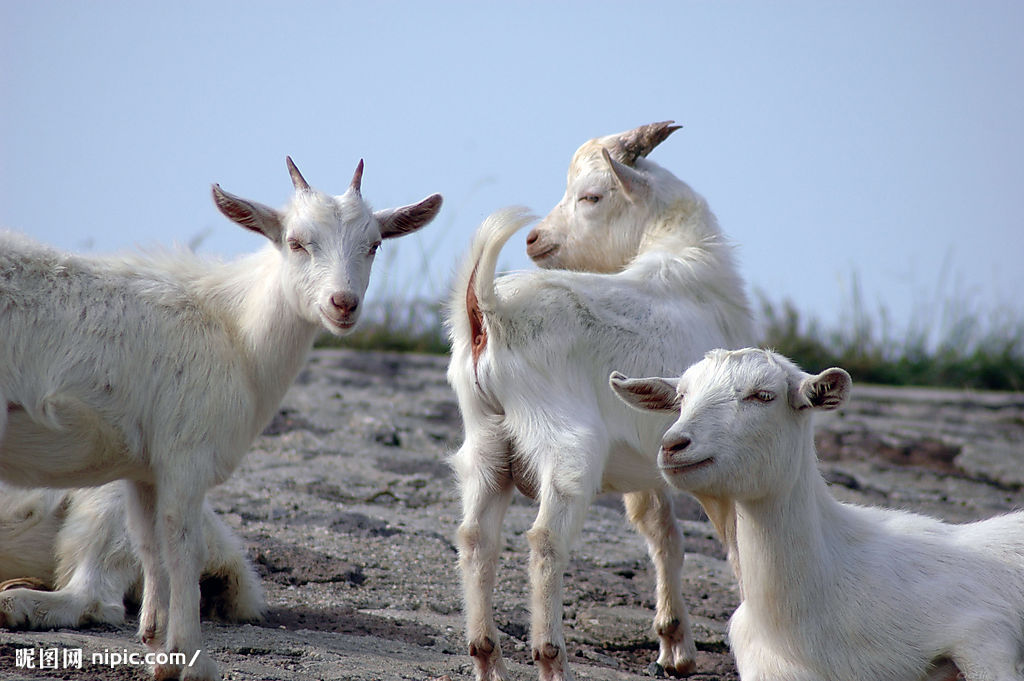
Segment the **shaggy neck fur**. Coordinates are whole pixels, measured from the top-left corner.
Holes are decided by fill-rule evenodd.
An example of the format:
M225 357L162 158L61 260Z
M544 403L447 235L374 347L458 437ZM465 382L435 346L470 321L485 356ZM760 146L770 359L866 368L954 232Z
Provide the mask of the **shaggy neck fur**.
M319 324L301 317L288 299L282 281L281 253L273 246L269 245L260 251L217 267L204 266L202 274L195 279L196 290L205 291L210 303L208 310L216 311L225 327L240 340L239 347L243 348L260 404L255 416L260 429L270 419L281 398L301 368L319 330Z

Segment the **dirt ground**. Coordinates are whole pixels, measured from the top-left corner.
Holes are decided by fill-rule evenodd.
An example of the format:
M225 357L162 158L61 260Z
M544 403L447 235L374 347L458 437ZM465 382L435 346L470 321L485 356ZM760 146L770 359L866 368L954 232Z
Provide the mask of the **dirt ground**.
M322 350L315 351L272 423L230 481L210 494L216 508L244 539L266 589L269 610L263 623L242 625L203 622L204 641L226 679L304 680L309 679L472 679L472 666L462 639L459 578L453 540L459 517L458 496L445 458L460 445L461 426L455 399L445 380L446 357ZM842 500L911 509L960 523L1024 506L1024 395L882 388L856 385L850 405L819 420L818 439L823 473ZM571 663L578 679L627 680L660 676L652 634L654 580L643 541L627 526L618 497L602 496L592 508L566 574L565 622ZM724 636L727 620L737 603L737 591L720 546L697 503L680 492L676 509L686 536L685 588L700 650L698 680L728 681L738 679ZM149 679L146 666L91 664L93 653L144 652L130 620L125 626L43 632L0 632L0 678ZM503 648L515 679L536 678L529 656L525 533L536 511L531 501L517 496L506 520L496 605ZM18 649L83 649L83 669L29 670L15 667Z

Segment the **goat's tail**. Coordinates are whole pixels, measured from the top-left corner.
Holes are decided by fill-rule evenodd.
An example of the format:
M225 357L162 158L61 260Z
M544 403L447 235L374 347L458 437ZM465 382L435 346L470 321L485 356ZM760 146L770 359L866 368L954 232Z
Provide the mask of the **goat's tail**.
M523 207L511 207L495 212L483 221L473 237L468 254L464 258L458 272L448 312L448 324L452 340L455 345L465 342L473 349L474 362L486 344L486 332L483 321L484 314L494 309L496 302L494 283L498 257L503 246L513 234L535 218Z
M536 218L525 207L517 206L497 211L486 218L475 233L466 265L471 268L466 282L468 295L470 286L480 305L483 310L492 309L495 302L494 282L498 257L502 248L514 233Z

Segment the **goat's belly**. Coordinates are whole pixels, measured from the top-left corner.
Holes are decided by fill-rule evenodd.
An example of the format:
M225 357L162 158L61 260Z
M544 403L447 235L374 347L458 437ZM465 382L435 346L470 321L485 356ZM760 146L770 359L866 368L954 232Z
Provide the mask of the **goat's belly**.
M123 438L115 429L100 423L70 423L67 428L55 429L32 419L24 409L8 407L5 430L0 437L0 479L22 487L82 487L99 485L121 478L147 479L148 473L131 456Z

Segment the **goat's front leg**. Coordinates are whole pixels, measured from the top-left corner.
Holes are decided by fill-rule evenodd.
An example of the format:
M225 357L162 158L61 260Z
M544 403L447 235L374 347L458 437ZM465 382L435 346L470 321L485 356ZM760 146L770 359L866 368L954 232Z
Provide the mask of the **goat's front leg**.
M138 636L152 651L162 650L166 635L166 617L168 605L167 575L160 555L160 544L156 533L157 515L157 495L155 487L149 483L134 482L127 484L125 497L128 526L135 540L143 573L143 591L139 617Z
M666 490L652 490L624 494L624 502L627 516L636 529L645 537L656 574L656 612L653 629L659 638L660 651L657 663L671 675L682 676L694 673L696 666L696 649L685 604L683 600L681 578L684 555L682 538L674 517L672 501Z
M183 653L186 663L184 668L177 664L157 665L153 673L157 679L168 679L180 677L181 681L209 681L220 678L215 663L202 648L200 621L200 578L206 552L202 515L205 489L186 489L186 485L173 485L165 483L158 488L157 531L162 557L167 567L170 600L167 619L166 653Z
M485 460L480 450L469 439L453 460L460 481L463 511L463 517L457 536L465 605L466 633L470 654L474 661L477 679L481 681L497 681L507 679L508 673L502 660L498 635L493 615L493 594L501 544L501 525L511 499L513 486L507 471L507 465ZM500 443L491 448L503 454L507 452L507 444Z
M538 516L527 535L530 547L531 613L531 637L533 658L538 667L541 681L568 681L573 677L568 667L562 620L563 608L563 573L568 563L569 548L579 533L591 494L563 490L554 479L542 481Z

